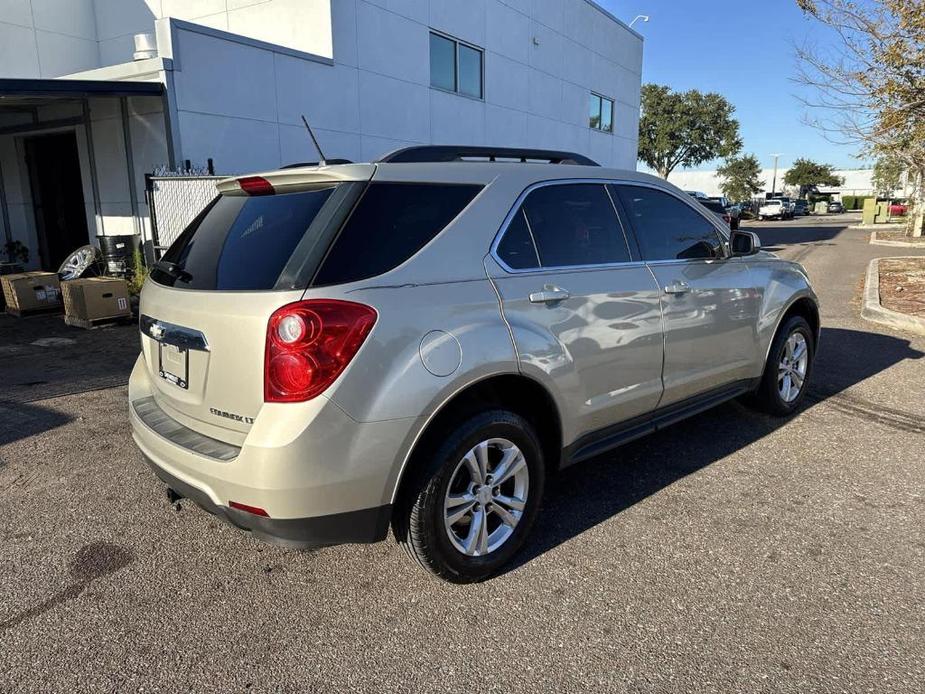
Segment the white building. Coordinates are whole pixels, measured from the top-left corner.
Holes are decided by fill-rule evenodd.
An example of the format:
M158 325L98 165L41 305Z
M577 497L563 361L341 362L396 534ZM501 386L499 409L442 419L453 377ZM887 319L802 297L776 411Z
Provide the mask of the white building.
M590 0L42 0L10 0L0 6L0 241L19 240L31 250L29 267L55 268L64 253L98 235L148 233L144 174L187 161L201 167L211 158L217 173L232 174L318 159L301 123L302 113L309 119L327 156L368 162L393 149L412 144L457 144L544 148L577 151L610 166L635 169L643 38ZM154 34L156 55L133 61L134 34Z

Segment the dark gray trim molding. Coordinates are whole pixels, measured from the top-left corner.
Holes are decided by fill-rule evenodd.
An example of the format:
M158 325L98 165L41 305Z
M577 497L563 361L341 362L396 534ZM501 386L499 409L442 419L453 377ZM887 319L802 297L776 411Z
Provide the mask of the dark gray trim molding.
M0 78L0 95L7 96L51 97L56 98L84 98L102 96L160 96L164 90L163 84L156 82L112 81L96 80L42 79Z

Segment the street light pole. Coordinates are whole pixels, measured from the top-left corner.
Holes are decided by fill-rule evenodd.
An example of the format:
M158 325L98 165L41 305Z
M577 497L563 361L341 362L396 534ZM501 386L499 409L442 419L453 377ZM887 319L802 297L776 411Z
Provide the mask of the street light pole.
M631 29L635 23L640 20L644 21L643 22L643 23L647 23L650 19L651 18L647 15L637 15L632 21L629 25Z
M772 197L776 194L776 183L778 167L778 161L782 153L779 153L770 155L774 158L774 170L772 184L772 189L771 193Z

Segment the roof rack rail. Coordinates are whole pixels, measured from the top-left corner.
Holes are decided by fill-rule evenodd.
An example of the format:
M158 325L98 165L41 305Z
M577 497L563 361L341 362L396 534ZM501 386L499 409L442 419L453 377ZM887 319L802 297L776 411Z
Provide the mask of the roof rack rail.
M521 162L538 161L554 164L569 164L589 166L600 166L597 162L581 154L563 151L482 146L427 145L406 147L389 153L377 161L381 163L429 163L462 161L467 158L484 158L490 161L505 160L517 160Z

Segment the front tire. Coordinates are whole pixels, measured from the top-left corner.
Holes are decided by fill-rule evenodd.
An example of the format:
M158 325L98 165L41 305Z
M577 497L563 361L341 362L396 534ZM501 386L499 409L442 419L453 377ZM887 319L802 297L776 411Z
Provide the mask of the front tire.
M751 401L757 409L778 416L787 416L795 412L805 398L810 382L815 352L814 334L808 322L802 316L792 316L779 329L772 343L765 369L760 385L753 395Z
M422 474L394 515L393 529L398 540L421 566L439 578L454 583L471 583L485 580L497 574L521 548L534 522L540 506L545 484L545 463L539 440L531 424L516 413L498 409L471 416L455 426L427 456Z

